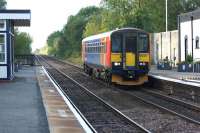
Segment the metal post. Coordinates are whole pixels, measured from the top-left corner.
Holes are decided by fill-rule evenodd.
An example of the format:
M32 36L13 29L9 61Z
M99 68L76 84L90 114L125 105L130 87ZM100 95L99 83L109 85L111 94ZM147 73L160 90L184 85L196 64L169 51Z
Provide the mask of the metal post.
M193 74L194 72L194 57L193 46L194 44L193 43L194 39L193 34L193 16L191 16L191 34L192 38L191 36L192 46L192 57L193 63L192 61L193 67Z
M166 31L165 35L166 33L165 37L166 37L165 41L167 46L169 46L167 44L168 40L167 42L168 38L167 39L168 35L167 37L168 25L168 0L164 1L167 3L165 3L166 7ZM167 54L168 56L168 51Z
M166 0L166 34L168 30L168 0Z

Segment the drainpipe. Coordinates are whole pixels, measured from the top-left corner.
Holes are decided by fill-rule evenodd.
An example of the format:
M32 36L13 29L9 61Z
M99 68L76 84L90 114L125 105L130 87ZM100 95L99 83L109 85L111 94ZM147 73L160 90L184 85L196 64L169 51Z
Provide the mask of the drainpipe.
M192 47L192 53L193 67L193 73L194 71L194 59L193 46L194 45L193 42L194 39L193 34L193 16L191 16L191 33Z

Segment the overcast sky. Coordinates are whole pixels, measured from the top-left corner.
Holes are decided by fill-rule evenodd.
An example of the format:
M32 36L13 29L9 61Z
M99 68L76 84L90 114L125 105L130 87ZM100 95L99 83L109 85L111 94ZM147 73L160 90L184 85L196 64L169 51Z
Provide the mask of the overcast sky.
M31 27L25 28L19 28L20 31L24 31L29 32L32 37L34 42L33 41L32 47L34 51L36 48L40 48L46 44L46 40L49 34L53 32L54 31L61 30L64 25L67 21L68 16L73 15L74 15L82 8L87 6L94 5L98 6L101 0L6 0L7 2L7 9L31 9Z

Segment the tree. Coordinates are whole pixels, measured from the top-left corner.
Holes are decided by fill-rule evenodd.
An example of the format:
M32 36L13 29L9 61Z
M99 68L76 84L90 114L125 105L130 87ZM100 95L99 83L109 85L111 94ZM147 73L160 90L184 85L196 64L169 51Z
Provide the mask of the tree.
M128 27L132 27L139 28L151 33L160 32L165 31L165 0L102 0L101 3L100 8L94 7L95 6L87 7L82 9L75 15L70 16L66 24L61 31L52 33L47 39L48 49L48 53L51 55L55 55L59 57L79 57L81 50L81 42L83 38L92 35L116 29L117 28ZM200 0L168 0L168 29L173 30L177 29L177 16L182 13L191 11L196 9L200 7Z
M48 36L47 40L48 50L48 54L51 55L56 55L57 53L57 49L56 51L55 44L56 40L58 40L62 34L60 31L55 31L57 32L54 32Z
M31 47L32 39L29 34L24 32L20 32L17 30L16 29L14 34L15 34L14 46L15 54L30 54L32 50Z

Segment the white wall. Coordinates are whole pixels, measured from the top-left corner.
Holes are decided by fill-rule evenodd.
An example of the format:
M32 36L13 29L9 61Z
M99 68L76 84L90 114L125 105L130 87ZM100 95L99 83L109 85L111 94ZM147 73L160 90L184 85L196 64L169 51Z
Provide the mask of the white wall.
M0 78L7 78L7 66L0 66Z
M166 58L167 55L168 57L168 59L173 61L175 55L176 58L175 63L175 64L178 63L179 58L178 55L178 31L176 30L172 31L167 32L167 37L165 32L158 33L154 33L150 34L151 36L151 47L152 51L151 52L152 62L153 64L157 64L159 60L162 60ZM170 33L171 35L171 41L170 38Z
M180 36L181 50L181 61L185 61L185 37L187 34L188 38L188 54L191 54L192 53L192 49L191 45L192 47L191 36L191 21L186 21L188 22L184 22L180 23Z
M200 19L196 19L198 20L194 20L193 23L193 28L194 26L193 31L193 39L194 37L193 44L194 45L193 47L194 49L193 48L194 54L193 52L194 56L194 61L199 61L200 59L200 49L196 49L196 37L198 36L200 40Z

